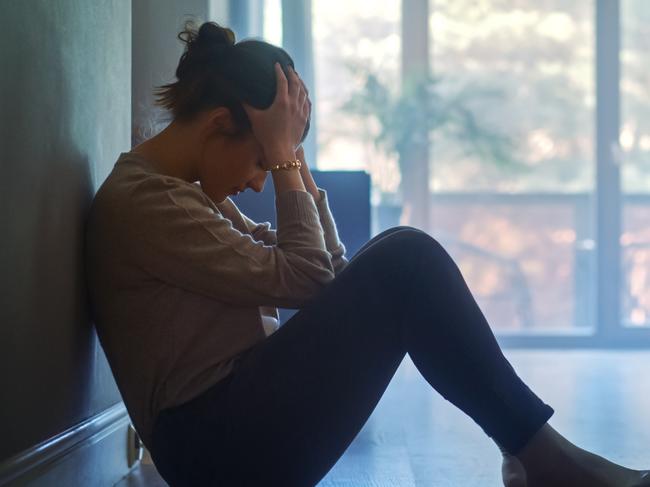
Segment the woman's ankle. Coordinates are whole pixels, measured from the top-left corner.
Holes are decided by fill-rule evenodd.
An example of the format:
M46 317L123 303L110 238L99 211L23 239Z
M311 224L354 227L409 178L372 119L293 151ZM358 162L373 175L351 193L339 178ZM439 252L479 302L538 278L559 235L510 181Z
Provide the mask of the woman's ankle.
M540 471L547 469L552 465L557 467L558 465L571 464L571 452L577 447L570 442L546 422L516 455L527 470Z
M535 479L543 478L554 485L560 485L620 486L633 485L633 479L641 478L639 472L622 466L581 448L572 443L554 429L547 423L539 430L516 456L524 467L532 484L535 485Z

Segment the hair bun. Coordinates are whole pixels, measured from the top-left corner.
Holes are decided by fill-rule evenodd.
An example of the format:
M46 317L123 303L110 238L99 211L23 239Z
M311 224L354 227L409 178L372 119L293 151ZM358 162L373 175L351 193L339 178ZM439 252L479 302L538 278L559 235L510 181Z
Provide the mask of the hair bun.
M221 46L229 47L235 45L235 34L231 29L220 26L214 22L205 22L199 28L194 20L187 20L184 25L184 29L179 33L177 37L186 44L187 50L203 50Z
M219 25L215 22L205 22L198 27L195 20L187 20L184 25L184 29L179 33L177 37L186 44L186 48L180 60L176 71L176 75L179 80L185 77L188 73L194 69L200 68L206 61L210 64L223 62L224 56L227 56L235 42L235 33L230 29Z
M235 45L235 34L231 29L220 26L214 22L204 22L201 26L198 32L198 42L201 43L218 44Z

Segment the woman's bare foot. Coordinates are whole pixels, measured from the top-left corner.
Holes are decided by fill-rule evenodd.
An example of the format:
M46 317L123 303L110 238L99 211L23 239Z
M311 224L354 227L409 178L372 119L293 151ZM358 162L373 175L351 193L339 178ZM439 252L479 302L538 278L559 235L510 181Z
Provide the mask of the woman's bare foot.
M503 452L502 475L503 483L505 487L527 487L526 471L517 457Z
M526 472L527 487L650 487L650 477L643 472L626 468L580 448L570 442L546 423L517 455Z

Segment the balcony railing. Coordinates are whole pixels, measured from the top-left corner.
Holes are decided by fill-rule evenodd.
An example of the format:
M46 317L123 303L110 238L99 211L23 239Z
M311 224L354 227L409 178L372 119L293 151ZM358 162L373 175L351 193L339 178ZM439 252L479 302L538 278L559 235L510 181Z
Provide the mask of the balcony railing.
M593 194L556 194L550 193L530 194L438 193L431 196L431 222L427 231L442 243L458 264L481 308L495 330L507 332L547 332L584 334L593 328L596 290L594 207L595 201ZM650 193L624 196L621 238L621 324L638 327L650 326ZM400 207L380 205L373 209L375 218L373 234L400 223Z

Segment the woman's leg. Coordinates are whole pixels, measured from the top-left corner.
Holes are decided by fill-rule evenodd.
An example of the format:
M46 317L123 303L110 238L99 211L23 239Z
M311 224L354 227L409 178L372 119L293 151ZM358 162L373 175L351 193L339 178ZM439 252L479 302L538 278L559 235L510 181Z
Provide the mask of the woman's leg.
M223 395L234 375L232 374L198 397L180 406L163 411L158 418L153 433L153 442L151 453L160 473L171 486L208 485L213 480L207 478L205 472L210 469L200 466L200 452L206 449L216 453L220 449L229 449L224 441L216 442L215 437L222 438L226 425L221 419L226 417ZM364 244L352 258L351 262L363 255L364 251L389 236L402 231L415 232L412 227L396 226L382 232ZM208 430L213 437L204 440L201 433ZM240 359L258 348L253 347L240 356ZM287 323L280 328L286 330L295 327ZM280 345L276 345L273 349L280 350ZM286 343L289 339L285 338L281 343ZM272 336L278 336L279 330ZM282 384L277 384L279 390Z
M502 354L490 329L453 261L439 244L427 234L413 229L402 229L389 235L380 235L355 257L328 287L267 339L253 348L242 360L225 392L230 445L229 472L240 486L263 483L302 486L313 485L327 473L356 436L374 409L407 351L426 380L445 397L466 412L490 435L514 453L547 421L553 411L531 392L519 378Z
M403 229L375 237L328 286L271 336L248 351L217 395L203 397L183 412L181 429L187 427L188 443L178 451L193 462L184 466L186 478L177 485L263 485L314 486L334 465L367 421L407 351L426 380L441 394L472 417L490 436L509 452L517 453L536 436L554 411L533 394L517 376L501 352L487 324L453 261L437 242L423 232Z
M370 246L374 245L388 236L400 231L405 231L426 233L422 231L413 227L407 226L396 226L387 229L383 231L374 237L364 244L350 260L351 261L353 260L363 253Z

